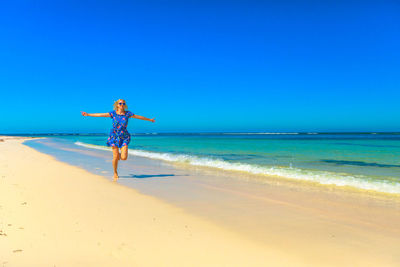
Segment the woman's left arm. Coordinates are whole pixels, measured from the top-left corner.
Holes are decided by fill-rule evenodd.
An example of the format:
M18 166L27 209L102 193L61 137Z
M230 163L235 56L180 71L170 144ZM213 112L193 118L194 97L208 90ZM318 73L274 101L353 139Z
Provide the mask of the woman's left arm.
M129 118L134 118L138 119L145 120L153 122L155 122L155 119L154 118L150 119L143 116L138 115L134 115Z

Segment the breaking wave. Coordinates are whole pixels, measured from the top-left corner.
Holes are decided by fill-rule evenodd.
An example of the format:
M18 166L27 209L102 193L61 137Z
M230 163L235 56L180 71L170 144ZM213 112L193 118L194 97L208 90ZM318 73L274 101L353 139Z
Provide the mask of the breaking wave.
M375 177L370 177L362 175L353 175L349 174L315 170L276 166L265 166L236 162L229 162L224 160L205 157L201 157L187 154L178 154L154 152L142 150L130 149L128 154L132 155L171 162L176 162L185 163L194 166L210 167L223 170L243 172L257 175L274 176L290 179L315 182L326 185L348 186L359 189L395 194L400 194L400 182L393 179L379 179ZM105 146L94 145L80 142L75 142L75 144L84 147L109 151L111 149Z

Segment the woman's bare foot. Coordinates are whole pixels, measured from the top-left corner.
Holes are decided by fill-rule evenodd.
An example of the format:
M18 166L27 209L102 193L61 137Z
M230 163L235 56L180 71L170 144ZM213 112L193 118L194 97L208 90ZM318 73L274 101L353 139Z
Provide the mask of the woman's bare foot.
M119 177L117 173L114 173L114 177L113 175L114 181L117 181Z

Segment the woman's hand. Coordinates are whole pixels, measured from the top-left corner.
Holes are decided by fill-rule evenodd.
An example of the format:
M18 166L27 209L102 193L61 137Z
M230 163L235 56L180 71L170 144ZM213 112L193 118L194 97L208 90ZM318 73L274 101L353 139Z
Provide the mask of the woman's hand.
M88 113L86 112L81 111L83 117L84 116L88 116Z
M155 121L155 119L153 118L149 120L154 123Z

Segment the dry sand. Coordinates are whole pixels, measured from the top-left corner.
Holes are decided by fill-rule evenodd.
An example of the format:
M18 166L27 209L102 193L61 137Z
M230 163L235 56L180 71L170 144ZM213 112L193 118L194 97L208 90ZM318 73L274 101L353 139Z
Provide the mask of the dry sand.
M367 224L368 205L361 205L357 215L349 202L348 212L343 212L346 208L346 199L338 199L336 204L307 199L307 195L281 193L277 196L269 195L272 200L265 208L270 210L269 228L262 228L263 242L250 237L257 229L246 235L246 231L239 232L186 212L182 209L150 196L140 194L135 190L110 181L81 169L58 161L51 157L21 144L25 138L0 137L5 142L0 142L0 266L400 266L400 257L397 252L400 248L400 218L397 207L391 208L371 204L371 215L381 217L371 219L372 225ZM296 201L298 205L292 205L288 210L286 202ZM327 230L334 232L336 236L325 237ZM270 242L265 242L265 235L270 236ZM331 207L331 214L324 206ZM312 206L313 214L308 211ZM321 210L316 215L314 210Z
M133 189L122 186L78 168L57 161L50 156L38 152L21 144L24 139L1 138L6 140L0 144L0 266L163 266L264 266L268 263L278 266L289 266L293 259L284 253L246 239L241 236L206 221L185 213L180 209L152 197L140 194Z

